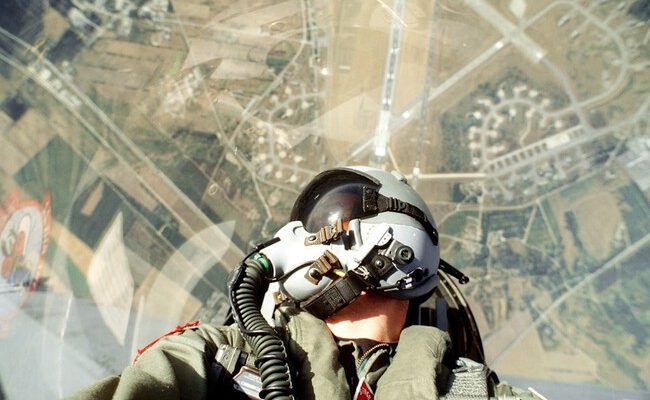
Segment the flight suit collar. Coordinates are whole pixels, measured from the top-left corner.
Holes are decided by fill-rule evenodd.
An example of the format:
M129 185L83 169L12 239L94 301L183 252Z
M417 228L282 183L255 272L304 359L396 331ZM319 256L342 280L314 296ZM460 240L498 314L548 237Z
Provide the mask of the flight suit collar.
M364 378L373 389L376 400L402 398L415 399L431 399L437 396L437 383L442 379L446 379L447 372L442 362L445 352L450 348L450 340L448 334L436 328L425 326L412 326L403 330L394 355L390 345L386 344L373 347L363 355L359 355L357 369L360 378ZM302 393L305 399L349 400L351 395L344 369L339 360L339 345L323 321L307 313L293 310L284 310L280 317L280 326L284 326L287 339L288 351L292 358L298 376L295 380L298 393Z
M300 312L293 309L284 309L279 314L280 324L285 327L285 340L293 366L297 370L291 372L298 376L293 380L297 388L296 392L301 394L301 399L309 400L313 399L350 400L350 393L347 383L344 369L338 360L339 350L336 341L323 321L305 312Z
M434 399L439 397L438 388L445 387L449 372L443 362L446 352L451 348L451 342L448 334L436 328L427 326L410 326L402 331L395 353L390 365L378 381L375 396L375 400L396 399L400 398L414 400Z

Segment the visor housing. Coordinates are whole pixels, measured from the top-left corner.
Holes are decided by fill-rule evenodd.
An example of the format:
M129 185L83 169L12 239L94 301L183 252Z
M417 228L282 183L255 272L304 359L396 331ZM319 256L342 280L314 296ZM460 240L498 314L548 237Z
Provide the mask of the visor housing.
M315 232L324 226L332 225L338 218L346 223L353 219L364 218L363 203L363 192L365 187L370 187L378 190L381 186L374 180L363 176L358 173L345 170L335 170L325 172L317 176L305 189L295 203L290 216L290 221L301 221L308 232Z

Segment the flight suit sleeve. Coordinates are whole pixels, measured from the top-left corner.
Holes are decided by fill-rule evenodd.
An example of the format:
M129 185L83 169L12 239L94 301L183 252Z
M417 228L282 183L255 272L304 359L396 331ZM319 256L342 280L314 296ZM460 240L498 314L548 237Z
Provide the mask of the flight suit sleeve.
M220 344L226 344L243 349L245 345L243 338L234 327L216 327L208 325L181 326L142 349L132 365L124 369L121 375L108 377L84 389L69 398L74 400L85 399L111 400L142 399L177 400L182 399L207 399L210 382L210 368Z

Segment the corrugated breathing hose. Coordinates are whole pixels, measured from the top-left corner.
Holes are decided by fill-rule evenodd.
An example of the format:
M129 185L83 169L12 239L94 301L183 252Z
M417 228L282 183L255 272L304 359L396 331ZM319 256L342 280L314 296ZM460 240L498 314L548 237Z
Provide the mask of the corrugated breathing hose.
M286 350L283 342L274 329L270 326L261 313L260 308L272 274L271 268L256 260L249 260L247 256L235 272L229 284L229 295L233 316L244 338L252 348L256 359L256 365L260 372L262 383L261 397L266 400L285 400L294 399L292 393L293 389Z

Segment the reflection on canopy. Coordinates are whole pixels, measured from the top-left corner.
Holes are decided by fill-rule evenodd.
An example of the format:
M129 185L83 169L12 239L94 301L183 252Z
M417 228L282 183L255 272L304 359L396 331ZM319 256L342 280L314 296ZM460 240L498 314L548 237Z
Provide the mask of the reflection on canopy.
M648 260L650 233L650 175L648 19L646 1L405 1L263 1L253 4L155 0L25 2L5 0L0 11L0 358L17 362L0 365L0 398L58 398L127 366L137 349L177 324L196 319L220 323L228 306L224 296L228 274L253 244L269 238L287 219L296 194L317 172L334 165L367 164L401 171L426 199L440 227L443 256L473 278L465 290L483 334L488 363L502 375L562 398L607 397L647 398L650 319Z

